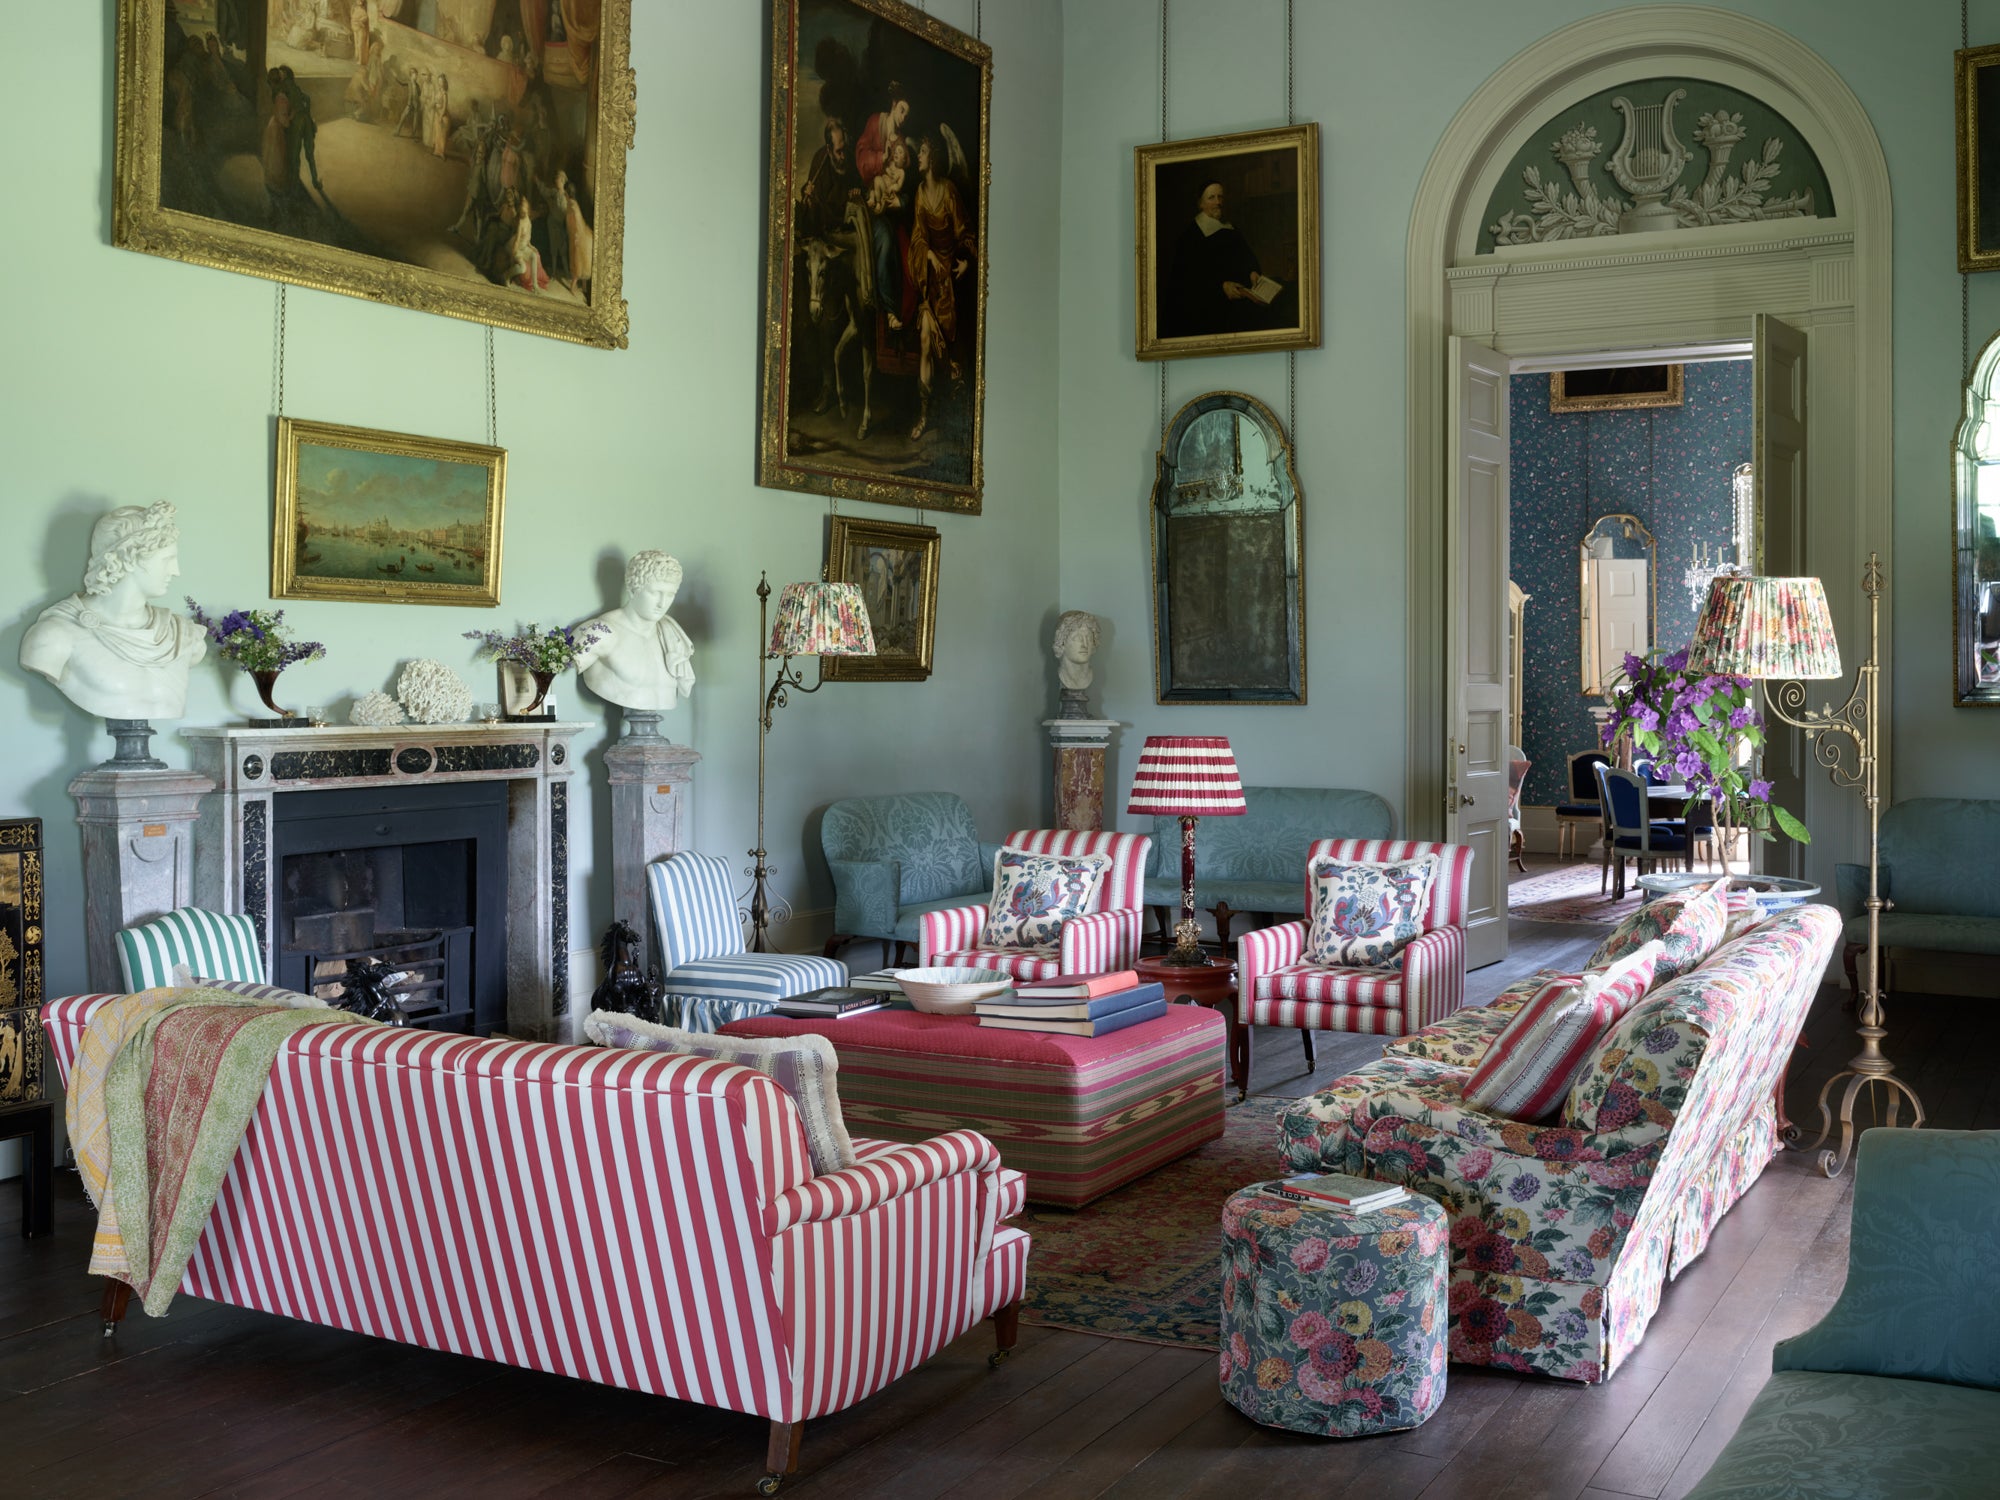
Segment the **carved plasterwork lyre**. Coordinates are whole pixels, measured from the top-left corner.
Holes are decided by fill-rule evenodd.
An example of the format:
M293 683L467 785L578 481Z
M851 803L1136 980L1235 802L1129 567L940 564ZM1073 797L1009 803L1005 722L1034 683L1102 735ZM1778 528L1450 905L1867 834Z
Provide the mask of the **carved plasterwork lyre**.
M1607 163L1608 172L1634 199L1632 207L1619 217L1620 233L1679 228L1679 215L1663 203L1666 193L1677 183L1691 156L1673 135L1673 107L1686 97L1686 89L1675 88L1660 105L1634 106L1622 95L1611 101L1625 121L1625 135Z

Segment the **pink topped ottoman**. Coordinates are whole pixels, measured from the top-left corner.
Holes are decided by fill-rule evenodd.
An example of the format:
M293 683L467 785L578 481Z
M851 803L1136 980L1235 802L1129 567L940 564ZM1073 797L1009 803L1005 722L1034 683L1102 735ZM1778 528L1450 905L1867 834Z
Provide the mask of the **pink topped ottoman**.
M1221 1014L1196 1005L1174 1003L1166 1016L1096 1038L981 1027L975 1018L935 1016L896 1008L840 1018L791 1019L765 1015L723 1025L724 1035L755 1037L819 1034L833 1041L839 1058L839 1093L845 1118L857 1134L914 1142L953 1128L974 1128L994 1142L1006 1166L1025 1174L1029 1200L1068 1207L1080 1207L1223 1134L1226 1021Z

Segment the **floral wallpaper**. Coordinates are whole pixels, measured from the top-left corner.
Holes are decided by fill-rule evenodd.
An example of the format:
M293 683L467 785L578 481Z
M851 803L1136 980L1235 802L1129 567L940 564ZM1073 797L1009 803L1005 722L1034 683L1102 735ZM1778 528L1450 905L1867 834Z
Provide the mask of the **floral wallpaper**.
M1525 615L1521 744L1532 765L1521 798L1526 805L1549 805L1566 800L1566 755L1594 745L1596 731L1588 709L1599 701L1580 692L1579 543L1590 523L1606 513L1630 512L1654 532L1659 570L1654 644L1671 648L1687 644L1696 618L1681 580L1697 539L1713 551L1731 540L1730 474L1752 451L1752 363L1747 359L1687 365L1684 406L1673 408L1555 414L1549 412L1549 375L1517 375L1510 382L1510 566L1512 579L1531 596Z

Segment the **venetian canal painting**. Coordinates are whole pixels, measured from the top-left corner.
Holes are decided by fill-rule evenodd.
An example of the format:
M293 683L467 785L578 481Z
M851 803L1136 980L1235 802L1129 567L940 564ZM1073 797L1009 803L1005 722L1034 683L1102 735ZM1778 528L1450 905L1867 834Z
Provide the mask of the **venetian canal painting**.
M492 606L499 602L505 452L501 449L417 436L280 418L272 590L274 597Z

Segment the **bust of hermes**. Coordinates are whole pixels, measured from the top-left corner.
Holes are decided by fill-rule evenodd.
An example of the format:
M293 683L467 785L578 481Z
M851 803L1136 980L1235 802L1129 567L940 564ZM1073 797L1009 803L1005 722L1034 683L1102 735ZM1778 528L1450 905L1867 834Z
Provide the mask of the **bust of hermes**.
M1079 692L1089 687L1094 677L1090 661L1099 643L1101 624L1097 617L1087 611L1073 610L1061 614L1054 632L1053 653L1058 659L1058 677L1063 688Z
M695 684L690 637L668 614L684 574L680 563L663 552L653 550L636 553L627 564L624 604L584 623L601 627L600 633L576 660L584 684L599 696L629 709L648 712L670 710L691 693Z
M179 576L176 507L163 500L146 507L128 506L111 510L94 524L82 591L49 607L24 634L20 652L21 665L47 678L76 705L105 718L179 718L184 712L190 671L207 653L206 635L195 623L151 604Z

